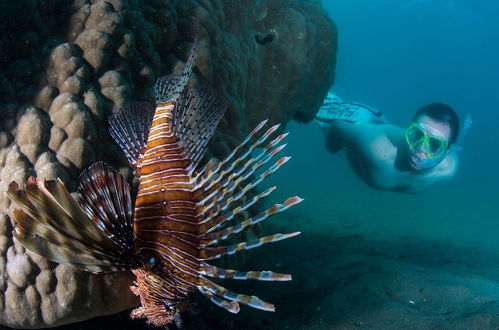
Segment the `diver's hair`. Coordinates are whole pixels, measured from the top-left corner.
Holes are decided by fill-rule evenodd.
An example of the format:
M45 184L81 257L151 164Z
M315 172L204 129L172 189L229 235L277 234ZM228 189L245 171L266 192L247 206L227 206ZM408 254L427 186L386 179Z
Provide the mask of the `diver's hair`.
M413 118L413 121L417 120L420 116L425 115L439 122L447 122L450 126L451 132L449 140L449 146L454 143L455 143L458 137L460 124L458 115L451 107L445 104L441 103L432 103L427 105L420 108L415 114Z

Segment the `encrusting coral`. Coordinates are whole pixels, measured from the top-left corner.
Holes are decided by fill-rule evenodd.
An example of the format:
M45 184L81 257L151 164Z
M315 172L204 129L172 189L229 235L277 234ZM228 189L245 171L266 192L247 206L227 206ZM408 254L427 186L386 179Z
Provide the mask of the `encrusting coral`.
M73 192L79 172L99 159L117 166L124 175L130 174L125 158L107 133L107 119L113 108L132 100L152 100L155 78L183 64L193 36L197 34L201 41L196 72L191 84L201 80L215 88L229 103L226 115L210 145L210 154L223 156L262 119L269 118L271 122L286 122L292 119L310 121L333 81L336 49L336 31L332 22L315 2L299 0L226 1L110 0L106 1L27 0L0 5L1 18L10 33L0 35L0 44L5 51L0 57L0 226L0 323L13 327L32 328L59 325L117 312L135 305L137 301L128 289L131 279L129 275L121 273L97 276L52 263L34 254L26 252L12 237L11 206L5 194L10 181L22 184L32 175L42 179L62 179Z

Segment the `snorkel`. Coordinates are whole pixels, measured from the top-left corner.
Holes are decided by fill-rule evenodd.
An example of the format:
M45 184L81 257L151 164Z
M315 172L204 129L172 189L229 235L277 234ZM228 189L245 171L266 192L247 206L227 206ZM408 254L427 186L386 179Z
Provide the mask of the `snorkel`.
M456 140L456 142L452 144L449 148L449 150L459 152L463 150L462 144L461 146L462 141L468 132L470 127L472 123L472 119L470 115L468 113L465 120L465 121Z

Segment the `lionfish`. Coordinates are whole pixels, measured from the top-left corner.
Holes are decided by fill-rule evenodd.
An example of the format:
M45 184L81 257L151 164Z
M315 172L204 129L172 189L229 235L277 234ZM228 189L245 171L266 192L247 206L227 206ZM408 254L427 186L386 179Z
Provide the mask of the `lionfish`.
M131 318L145 317L148 323L160 326L172 323L181 324L180 313L188 309L187 296L197 290L214 303L232 313L239 313L240 303L265 311L275 311L275 306L256 297L232 292L208 278L244 280L281 281L291 280L291 276L270 271L239 271L210 265L207 261L292 237L301 233L275 234L232 245L220 244L225 240L302 201L298 196L290 197L282 204L276 204L261 213L239 221L234 220L259 200L269 195L276 187L272 187L249 197L248 192L290 159L283 156L271 166L264 166L286 146L281 143L287 134L280 134L267 143L278 129L278 124L261 133L266 121L259 124L225 159L218 161L214 158L201 167L207 145L224 113L226 106L210 88L195 88L187 91L186 85L191 75L197 54L198 42L196 37L186 63L172 74L158 79L155 88L156 105L148 103L132 103L114 111L109 119L111 135L124 152L139 182L138 191L133 203L129 184L119 172L102 162L96 163L80 175L77 198L71 195L61 180L39 181L33 177L29 178L24 191L14 182L9 185L8 196L17 205L12 214L17 224L14 237L27 248L55 262L66 264L94 273L130 270L137 276L130 290L139 297L140 306L131 312Z

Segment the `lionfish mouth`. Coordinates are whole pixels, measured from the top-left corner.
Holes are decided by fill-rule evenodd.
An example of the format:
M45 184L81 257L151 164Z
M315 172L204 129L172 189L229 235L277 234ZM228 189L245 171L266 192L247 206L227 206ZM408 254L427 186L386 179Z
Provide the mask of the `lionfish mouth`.
M180 323L180 312L182 312L186 309L179 310L176 303L167 302L161 294L161 290L164 283L161 279L149 271L141 269L136 269L132 271L136 276L136 280L130 288L133 293L139 297L141 306L134 309L130 315L132 319L141 318L146 318L148 323L152 324L159 327L164 326L176 321ZM186 304L179 304L179 306L186 306Z

